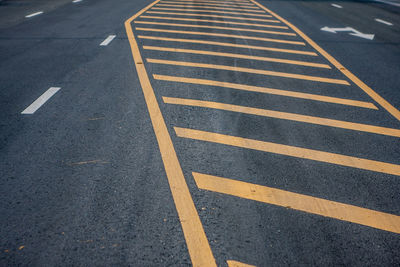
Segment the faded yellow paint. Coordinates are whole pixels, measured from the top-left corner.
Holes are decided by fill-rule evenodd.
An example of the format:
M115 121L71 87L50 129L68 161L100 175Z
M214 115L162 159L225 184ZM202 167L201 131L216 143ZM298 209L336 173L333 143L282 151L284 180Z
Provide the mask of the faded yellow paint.
M330 62L348 78L353 82L367 94L375 101L379 104L398 120L400 121L400 111L383 98L377 93L363 82L357 77L342 65L334 58L323 49L306 35L295 26L272 11L263 6L254 0L250 0L261 8L268 12L281 21L287 25L292 29L323 56Z
M400 165L360 158L333 153L297 147L269 142L261 141L239 137L221 134L185 128L174 127L176 133L178 137L186 138L222 144L232 146L255 150L282 155L333 164L355 168L394 175L400 176Z
M305 80L317 82L330 83L336 84L349 85L348 81L338 79L334 79L321 77L305 75L288 73L272 71L256 69L247 68L231 66L220 65L210 64L197 63L193 62L187 62L167 60L153 59L148 58L147 62L151 63L160 64L166 64L170 65L191 67L224 70L257 74L295 79Z
M227 260L228 267L256 267L255 265L251 265L247 264L232 260Z
M329 65L317 63L302 61L283 59L267 57L254 56L250 55L219 52L200 50L188 49L184 49L164 47L148 46L143 46L143 49L147 50L162 51L166 52L187 53L203 55L218 56L236 58L252 60L271 62L296 65L312 67L330 69Z
M223 20L224 21L212 20L201 19L189 18L167 17L153 16L149 16L144 15L140 16L141 20L143 18L167 20L171 21L172 20L184 21L199 22L203 22L221 24L228 24L245 26L260 27L271 28L284 29L288 29L288 27L287 26L273 25L260 24L250 23L245 23L229 21Z
M186 24L168 23L160 22L140 21L135 21L135 24L159 25L165 26L186 27L198 28L215 29L225 30L234 31L240 31L251 32L262 33L280 35L292 36L296 36L296 34L295 33L287 32L280 32L274 31L260 30L244 28L223 27L219 26L204 25L190 24Z
M360 101L319 95L296 92L284 90L275 89L263 87L240 84L225 82L203 79L189 78L177 76L160 75L154 74L153 77L157 80L195 84L228 88L233 89L254 92L270 94L291 97L324 102L353 106L360 107L364 108L377 109L373 103Z
M167 97L163 97L164 102L169 104L195 106L199 107L216 109L228 111L248 114L279 119L295 121L305 123L339 128L356 131L360 131L369 133L378 134L396 137L400 137L400 130L396 129L376 126L365 124L330 119L319 117L302 115L293 113L284 112L262 109L222 103L216 102L188 99Z
M171 139L168 132L165 122L158 104L146 70L135 38L132 30L131 23L137 17L157 3L157 0L126 21L125 26L136 68L142 88L145 99L150 116L157 140L164 165L167 177L185 238L193 266L216 266L215 260L196 209L193 202L179 162Z
M220 33L204 32L184 31L176 30L158 29L152 28L145 28L137 27L134 29L142 31L160 32L167 33L176 33L192 35L214 36L219 37L238 38L238 39L263 41L267 42L282 43L297 45L305 45L305 43L296 41L283 40L279 39L266 38L250 36L242 35L224 34Z
M201 189L230 195L256 201L314 214L345 221L371 227L378 229L400 234L400 216L390 214L355 206L314 197L273 188L225 178L193 172L193 175L197 185Z

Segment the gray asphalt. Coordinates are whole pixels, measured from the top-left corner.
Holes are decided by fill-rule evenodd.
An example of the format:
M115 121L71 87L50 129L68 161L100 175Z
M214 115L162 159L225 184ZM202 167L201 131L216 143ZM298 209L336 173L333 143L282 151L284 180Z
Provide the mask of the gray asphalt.
M4 0L0 7L0 31L0 266L191 266L191 261L133 59L124 25L125 21L153 1L139 0L84 0L78 4L67 1L28 1ZM380 109L374 110L209 86L151 80L159 104L193 199L218 266L225 266L228 259L258 266L400 266L400 238L399 234L281 207L198 189L191 172L204 173L271 187L396 215L400 215L400 182L398 176L177 137L173 127L189 128L287 145L324 151L396 164L400 164L400 141L394 137L197 107L170 105L163 103L162 96L205 100L368 124L400 129L400 123L354 84L345 88L336 85L227 71L145 63L149 75L158 74L210 79L374 102ZM395 107L400 109L400 7L369 1L258 1L295 25L353 73ZM183 43L170 43L143 39L139 44L143 58L151 58L219 64L344 79L339 71L276 63L222 57L144 50L142 44L276 57L274 53L236 48ZM22 111L50 87L62 88L33 115L21 115ZM363 40L344 32L335 34L319 30L323 27L352 27L364 33L375 33L375 40ZM328 64L323 57L282 54L278 57ZM229 42L233 39L184 35L185 38ZM264 42L236 39L235 43L266 46ZM109 34L118 36L107 46L98 46ZM182 38L183 34L150 33L146 35ZM267 46L292 49L291 45L267 43ZM23 17L42 9L44 14L30 18ZM393 26L375 22L375 17L392 22ZM168 26L139 25L145 27L174 29ZM340 4L342 9L332 7L331 3ZM206 29L220 34L223 30ZM284 37L290 41L299 37ZM271 37L260 33L251 35ZM310 50L309 46L298 49Z

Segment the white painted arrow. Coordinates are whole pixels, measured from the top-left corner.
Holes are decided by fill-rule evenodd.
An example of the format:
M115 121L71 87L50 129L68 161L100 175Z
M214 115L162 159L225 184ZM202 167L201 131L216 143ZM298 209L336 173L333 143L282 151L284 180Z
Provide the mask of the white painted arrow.
M345 31L351 32L348 34L355 36L366 39L371 40L375 39L374 38L374 34L365 34L358 31L351 27L337 28L331 28L326 26L320 29L323 31L325 31L333 33L342 32L347 32Z

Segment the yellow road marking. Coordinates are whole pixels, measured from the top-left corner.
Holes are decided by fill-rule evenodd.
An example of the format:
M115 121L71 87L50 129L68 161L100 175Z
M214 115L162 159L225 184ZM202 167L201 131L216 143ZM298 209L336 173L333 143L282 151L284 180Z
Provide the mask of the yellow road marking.
M242 263L237 261L231 260L227 260L228 267L255 267L257 266Z
M338 69L348 78L352 81L358 86L375 101L388 111L390 114L400 121L400 111L393 106L372 89L359 79L352 73L342 65L334 58L295 26L275 13L253 0L251 1L283 22L291 28L300 36L307 42L322 55Z
M208 68L213 69L233 71L264 75L280 77L294 79L306 80L316 82L332 83L335 84L349 85L348 81L342 80L313 76L297 74L280 72L265 70L247 68L231 66L220 65L199 63L167 60L153 59L148 58L147 60L149 63L162 64L166 64L170 65L191 67L202 68Z
M166 37L150 36L146 36L140 35L137 37L144 39L157 40L166 41L177 42L192 43L203 44L212 45L223 46L240 48L251 49L255 49L259 50L270 51L286 53L300 54L304 55L317 56L317 54L313 52L304 51L287 49L274 48L270 47L266 47L247 45L243 45L234 43L230 43L218 42L201 40L193 39L171 38Z
M258 10L253 9L237 8L219 7L209 6L199 5L201 6L190 5L186 5L168 4L158 4L157 7L172 7L195 8L200 8L206 10L210 10L208 9L215 10L213 9L219 10L223 10L242 11L259 13L265 13L265 11L258 8L256 9Z
M187 185L179 162L173 145L155 95L147 74L137 43L132 30L131 22L159 1L155 1L126 21L125 26L136 68L142 88L152 123L158 143L171 191L186 241L193 266L217 266L201 222L195 206L192 199Z
M312 67L331 69L329 65L309 62L293 60L282 59L266 57L255 56L240 54L228 53L209 51L200 50L186 49L173 48L165 47L147 46L143 46L143 49L157 51L173 52L180 53L186 53L203 55L218 56L245 59L279 63L288 64L298 65Z
M200 3L216 3L220 4L222 3L227 4L242 5L255 6L254 4L246 1L241 2L225 1L210 1L206 0L198 1L191 1L179 0L175 0L173 1L178 1L184 3L193 3L191 2Z
M187 24L183 24L158 22L142 21L136 21L134 22L138 24L157 25L170 26L185 27L202 28L213 29L217 29L235 31L242 31L253 32L270 34L281 35L292 36L296 36L296 34L295 33L287 32L278 32L274 31L258 30L254 29L240 28L224 27L207 25Z
M196 19L184 18L170 17L150 16L145 16L143 15L139 17L142 18L155 19L172 20L185 21L200 22L219 23L226 24L239 25L257 27L273 28L284 29L288 29L288 27L286 26L272 25L258 24L250 23L246 23L227 21L220 21L212 20Z
M358 224L371 227L378 229L400 234L400 216L377 211L342 203L319 198L255 184L209 175L194 172L192 173L197 185L201 189L226 194L242 198L279 206L318 215Z
M232 146L255 150L277 154L293 157L311 160L333 164L350 167L399 176L400 174L400 165L382 162L360 158L333 153L321 151L274 143L261 141L239 137L203 131L176 127L174 127L176 133L178 137L186 138L222 144Z
M199 107L216 109L247 114L280 119L312 124L333 127L350 130L359 131L390 136L396 137L400 137L400 130L396 129L376 126L372 125L343 121L312 116L303 115L292 113L269 110L242 106L222 103L190 99L167 97L163 97L163 101L168 104L183 105Z
M159 80L184 83L197 84L211 86L221 87L239 90L262 93L284 96L304 99L338 104L360 107L364 108L368 108L377 110L377 108L373 103L360 101L319 95L304 93L282 90L263 87L240 84L225 82L203 79L199 79L182 77L162 75L153 74L154 79Z
M189 2L186 4L191 5L196 5L209 6L213 6L232 7L244 7L250 9L259 9L260 8L253 5L247 5L229 4L214 3L200 2ZM183 2L165 1L161 1L160 3L165 4L178 4L183 5L187 3Z
M168 8L154 7L150 10L168 10L177 11L196 12L202 12L213 13L232 14L246 16L265 17L271 17L270 15L264 14L245 13L239 12L222 11L212 10L208 10L190 9L172 8Z
M194 35L198 35L215 36L220 37L237 38L242 39L255 40L269 42L283 43L287 44L300 45L306 45L302 42L285 40L279 39L266 38L251 36L240 35L226 34L221 33L203 32L185 31L173 30L161 29L151 28L147 28L135 27L136 30L145 31L159 32L172 33L177 33Z
M280 21L278 20L265 19L251 18L237 17L218 15L201 14L191 13L183 13L169 12L153 11L149 11L145 13L148 14L159 14L170 15L189 16L194 16L198 17L199 16L204 17L223 18L237 20L256 21L261 22L276 23L280 23ZM271 17L273 16L269 15L265 17Z

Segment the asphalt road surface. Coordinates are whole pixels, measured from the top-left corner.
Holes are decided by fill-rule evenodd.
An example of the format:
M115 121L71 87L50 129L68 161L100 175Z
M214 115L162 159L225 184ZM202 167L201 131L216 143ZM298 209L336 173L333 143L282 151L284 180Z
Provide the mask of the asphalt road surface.
M185 0L57 0L53 1L3 0L0 6L0 266L344 266L400 266L400 5L398 1L321 1Z

